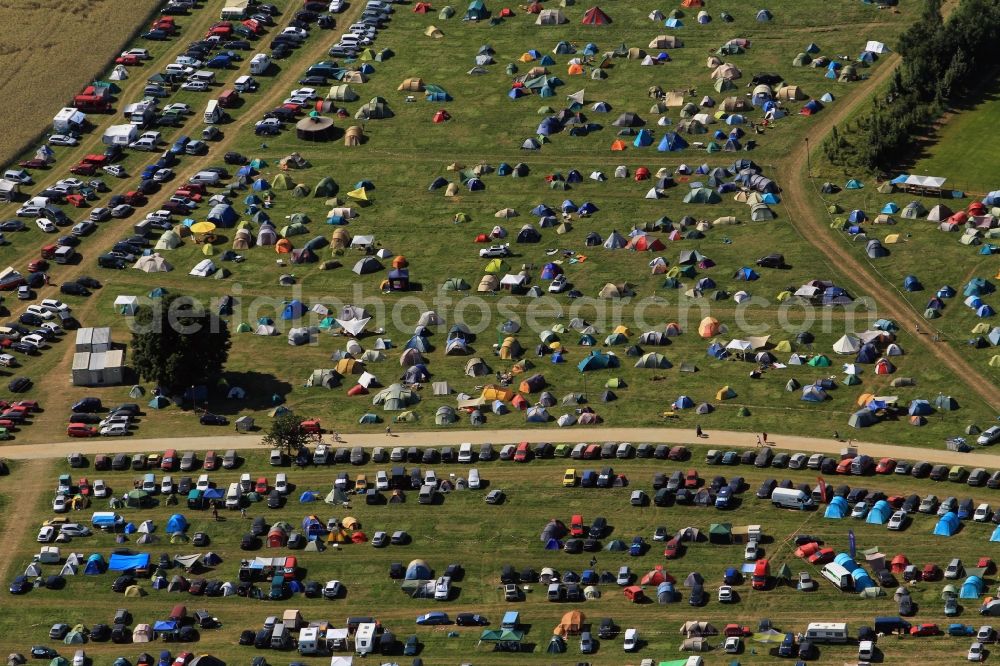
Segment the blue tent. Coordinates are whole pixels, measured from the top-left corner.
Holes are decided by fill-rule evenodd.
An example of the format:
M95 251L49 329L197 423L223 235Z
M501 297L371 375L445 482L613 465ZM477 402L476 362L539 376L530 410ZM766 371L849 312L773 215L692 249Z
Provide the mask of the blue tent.
M862 210L856 209L852 210L848 216L848 221L854 223L862 223L868 219L866 213Z
M881 213L886 214L894 214L898 213L900 209L898 205L894 202L887 202L881 210Z
M762 203L773 205L780 203L780 197L773 193L766 193L762 198Z
M869 363L874 363L878 357L878 352L876 347L870 343L866 343L860 348L856 357L856 362L868 364Z
M976 309L976 316L982 318L989 317L995 315L995 310L988 304L984 304Z
M94 553L89 556L84 571L84 575L99 575L104 573L105 569L105 562L102 556L98 553Z
M252 191L264 191L270 189L269 183L266 179L262 178L258 178L253 182L252 187Z
M706 354L711 357L721 360L729 355L724 346L718 342L713 342L706 351Z
M970 575L963 583L960 589L959 599L978 599L982 594L985 588L985 582L978 576Z
M552 134L557 133L562 129L560 122L555 117L549 116L542 120L536 129L536 134L543 136L548 136Z
M693 408L695 405L692 399L686 395L682 395L677 398L674 404L677 409L684 409Z
M759 275L752 268L746 267L741 267L736 273L734 277L738 280L747 281L751 281L759 279Z
M152 585L153 589L157 590L166 589L168 586L168 582L166 578L162 576L154 578Z
M154 396L147 404L150 408L155 409L162 409L170 405L170 401L165 396L161 395Z
M683 23L680 19L674 18L670 18L665 21L665 27L672 28L679 28L683 27Z
M960 526L960 522L955 512L949 511L940 518L933 531L933 535L940 536L951 537L957 532Z
M543 217L555 215L555 211L554 211L548 206L546 204L540 203L529 212L538 217Z
M409 563L404 576L405 580L426 580L432 578L432 573L430 569L423 560L414 560Z
M922 291L923 287L920 281L916 276L912 275L907 275L903 281L903 287L906 291L913 292L918 291Z
M873 524L882 525L886 523L892 514L892 509L886 500L879 500L871 508L866 519L866 523Z
M956 294L956 290L949 285L944 285L936 292L936 296L940 298L953 298Z
M526 422L546 423L549 419L548 411L544 407L538 406L533 406L526 411Z
M826 400L828 396L824 389L821 386L814 384L803 386L801 400L811 402L822 402Z
M1000 524L994 530L989 540L992 542L1000 542Z
M306 311L306 307L302 302L296 299L286 304L282 312L281 318L285 320L299 319Z
M580 372L584 372L594 370L601 370L613 367L618 367L618 360L616 356L604 353L597 350L593 350L579 362L577 367Z
M926 416L933 413L933 409L928 401L923 399L914 399L910 404L908 408L908 414L911 416Z
M296 579L292 579L294 580L287 581L288 588L290 593L299 593L303 592L304 588L302 582Z
M848 512L848 506L846 501L843 497L835 496L825 510L824 517L828 519L843 519Z
M675 132L669 132L664 135L659 144L657 149L662 152L673 152L682 150L688 147L688 143L685 139Z
M301 503L307 503L316 501L317 498L315 492L307 490L300 494L299 501Z
M580 215L591 215L599 211L599 208L594 204L590 202L585 202L579 207L578 211Z
M854 590L858 592L862 591L871 587L876 587L875 583L866 571L860 567L852 571L851 575L854 580Z
M137 529L134 523L129 522L124 525L123 532L128 535L135 533Z
M843 567L848 571L852 572L858 568L858 564L854 560L848 553L841 552L836 555L833 562Z
M208 488L203 493L203 498L207 500L221 499L224 497L224 493L221 489L215 488Z
M173 620L159 620L154 622L153 629L156 632L172 632L177 630L178 626L178 622Z
M577 212L578 208L572 200L568 199L563 201L560 207L562 212L566 213L570 213Z
M466 186L469 191L481 191L485 189L485 184L478 178L471 178L466 182Z
M113 571L124 571L148 566L150 561L150 557L148 553L140 553L132 555L128 555L112 553L109 559L108 570Z
M166 529L167 533L172 534L178 532L182 532L186 531L189 525L187 519L181 514L172 514L166 524Z
M653 136L651 131L647 129L640 129L633 143L634 147L645 147L653 144Z

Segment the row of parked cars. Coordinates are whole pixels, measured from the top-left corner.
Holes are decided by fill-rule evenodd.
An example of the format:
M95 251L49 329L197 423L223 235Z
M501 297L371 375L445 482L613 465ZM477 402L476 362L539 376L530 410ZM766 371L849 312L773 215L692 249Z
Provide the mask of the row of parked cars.
M711 465L752 465L759 468L778 468L815 470L827 474L843 474L859 476L896 474L941 481L946 480L957 483L966 483L970 486L1000 489L1000 469L991 473L983 468L976 468L970 471L961 465L932 464L926 461L912 462L886 457L877 460L870 456L849 454L836 458L819 453L776 453L771 449L766 447L761 449L750 449L742 452L711 449L706 454L705 463ZM986 430L984 435L995 429L1000 437L1000 425Z
M179 455L175 449L169 449L162 454L157 452L132 454L122 453L113 455L99 454L94 457L94 469L100 471L110 470L114 471L159 469L163 471L192 471L200 467L207 472L219 469L235 469L242 463L242 459L233 448L228 450L221 456L214 451L207 451L200 462L195 452L185 452ZM95 398L86 398L73 406L87 411L78 413L74 411L73 419L82 419L100 409L100 401ZM88 464L87 458L79 453L71 453L67 460L72 468L85 468ZM134 403L127 403L114 407L108 413L133 413L137 416L142 414Z

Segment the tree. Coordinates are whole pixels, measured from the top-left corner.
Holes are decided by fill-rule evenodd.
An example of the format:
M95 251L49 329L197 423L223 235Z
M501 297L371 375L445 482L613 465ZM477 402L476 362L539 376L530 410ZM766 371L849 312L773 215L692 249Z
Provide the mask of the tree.
M262 439L262 443L269 447L283 450L289 457L293 457L299 449L307 444L308 436L301 426L300 421L293 413L289 412L274 417L268 431Z
M227 360L231 342L227 323L204 308L192 299L178 295L167 295L151 308L140 308L132 324L132 364L140 378L173 391L181 391L190 387L212 384L220 377Z

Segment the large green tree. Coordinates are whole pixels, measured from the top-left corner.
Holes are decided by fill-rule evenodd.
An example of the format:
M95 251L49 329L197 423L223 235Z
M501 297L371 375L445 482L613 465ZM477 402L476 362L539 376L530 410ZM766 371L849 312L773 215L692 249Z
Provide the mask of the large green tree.
M306 445L308 441L308 436L301 426L301 420L289 411L273 418L267 432L262 439L262 443L270 448L281 449L290 457L294 456L302 446Z
M215 384L227 361L231 342L227 323L190 298L178 295L167 295L150 307L141 307L132 325L132 364L139 377L169 389L179 391L194 386Z

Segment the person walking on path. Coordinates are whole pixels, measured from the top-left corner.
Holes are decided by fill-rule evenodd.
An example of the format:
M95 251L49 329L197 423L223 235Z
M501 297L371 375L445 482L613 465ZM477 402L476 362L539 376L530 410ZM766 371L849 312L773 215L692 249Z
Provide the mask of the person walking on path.
M387 426L385 430L386 436L392 437L391 427Z
M213 513L212 511L213 519L216 521L220 520L219 519L219 514L218 509L217 507L213 507Z
M240 511L241 515L241 517L245 519L249 516L247 516L247 511L245 507L241 507Z
M768 445L768 436L766 432L762 432L762 440L764 445Z
M757 435L757 446L759 449L762 445L761 436L759 435Z
M699 439L700 438L704 437L704 435L701 427L699 423L697 426L696 424L696 435Z

